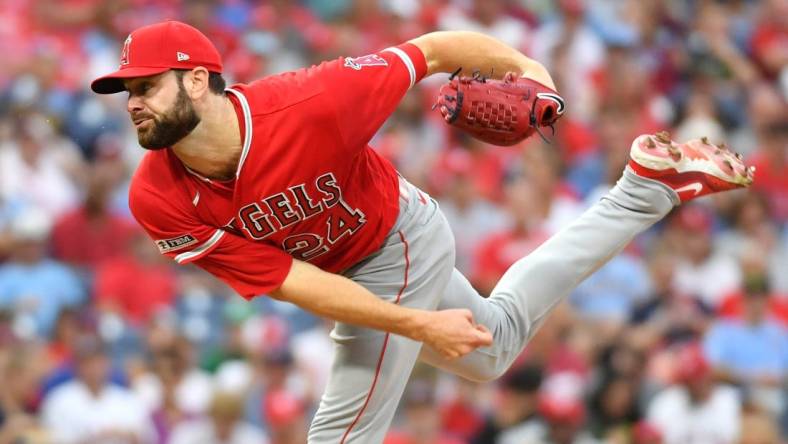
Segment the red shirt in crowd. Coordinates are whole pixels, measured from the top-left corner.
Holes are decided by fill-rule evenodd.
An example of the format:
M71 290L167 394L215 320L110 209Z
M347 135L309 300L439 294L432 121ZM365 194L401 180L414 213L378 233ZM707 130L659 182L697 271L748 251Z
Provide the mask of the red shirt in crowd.
M475 256L473 279L474 284L479 286L481 291L486 291L488 286L497 282L506 271L510 267L519 259L528 255L550 237L547 232L541 229L530 231L507 230L492 234L480 243Z
M99 307L114 307L124 319L135 325L141 325L147 321L159 310L173 305L177 292L177 279L175 273L167 264L157 263L144 263L131 255L123 255L106 262L97 269L95 280L95 297Z
M119 216L107 214L91 218L83 207L63 215L57 222L52 232L52 243L54 256L63 261L73 265L94 268L104 261L116 255L120 252L126 250L131 235L138 230L131 222Z
M756 168L757 174L756 180L753 184L753 189L763 192L767 196L771 210L772 216L781 221L788 221L788 162L776 166L765 153L760 152L756 152L753 156L749 163Z
M788 46L788 27L776 23L761 23L755 29L751 39L751 49L754 57L768 75L775 78L780 72L775 71L773 66L768 66L767 60L769 57L769 53L782 50L783 52Z
M741 292L735 292L724 298L718 309L718 314L723 317L727 318L738 319L742 318L744 311L744 294ZM768 296L768 302L767 309L770 316L784 325L788 327L788 295L775 295Z
M226 92L235 105L241 129L243 148L235 179L225 182L210 180L186 168L169 149L147 152L133 178L130 191L131 212L154 240L162 253L183 264L192 262L224 281L247 299L279 287L289 271L293 258L311 263L329 272L341 272L379 248L397 218L399 193L398 175L394 167L367 144L400 101L408 89L426 73L426 62L420 50L412 44L404 44L368 56L338 59L315 67L265 78L247 85L237 84Z
M384 440L384 444L414 444L424 442L424 438L422 437L415 438L406 433L394 431L388 434ZM457 439L445 436L441 436L430 442L433 444L462 444L462 441Z

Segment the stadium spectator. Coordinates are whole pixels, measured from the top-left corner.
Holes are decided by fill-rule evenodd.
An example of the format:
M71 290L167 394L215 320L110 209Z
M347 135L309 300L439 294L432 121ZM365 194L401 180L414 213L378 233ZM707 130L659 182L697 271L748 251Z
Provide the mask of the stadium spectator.
M617 439L626 438L630 431L641 418L641 412L638 404L639 386L640 380L633 378L614 375L609 375L600 384L596 391L592 396L590 404L591 415L589 428L596 438L607 441L615 442Z
M449 436L441 431L441 420L434 397L433 390L426 381L411 380L403 397L404 419L402 424L386 436L383 444L462 444L459 439Z
M767 288L767 316L784 326L788 326L788 299L785 294L773 289L772 283L774 280L770 273L771 258L761 243L752 240L742 246L739 260L745 279L745 288L736 291L727 295L720 305L718 312L721 317L743 319L745 311L744 307L745 303L747 283L758 286L762 280Z
M222 342L213 347L207 348L203 351L200 361L200 367L210 373L215 374L225 362L237 361L246 359L248 354L243 332L246 321L252 317L254 313L253 308L245 304L237 304L229 303L224 307L223 314L223 338Z
M671 229L675 231L677 244L681 257L675 270L673 284L677 292L697 297L706 305L716 309L726 294L733 292L741 283L741 272L735 260L714 250L712 239L714 219L713 213L708 209L699 205L682 207L673 221L674 225Z
M153 370L137 376L132 382L132 387L134 391L144 402L150 412L162 406L166 396L174 396L175 405L184 413L192 415L199 415L206 412L210 404L213 388L213 381L211 377L196 366L193 347L186 338L168 333L165 327L163 333L168 334L165 338L153 339L160 342L151 343L149 337L147 349L152 354L153 362ZM152 328L150 335L154 336L162 332ZM160 367L164 365L169 367L164 373ZM174 389L174 394L168 391ZM160 376L156 372L162 372ZM163 380L161 376L167 376Z
M645 300L649 292L649 278L644 265L640 259L633 255L624 253L614 258L578 287L574 291L570 297L572 303L581 315L601 323L612 323L621 324L627 322L630 314L633 310L635 305Z
M741 433L741 402L737 393L732 387L717 384L714 380L710 363L707 361L699 344L687 343L677 348L674 371L675 383L658 393L648 405L647 421L659 429L664 437L665 444L736 443Z
M84 314L72 308L66 308L60 311L56 321L51 335L51 339L47 347L47 358L53 367L65 367L69 365L73 358L73 351L75 344L81 333L87 330L81 318Z
M768 77L774 78L784 72L788 63L788 53L785 43L788 38L788 6L784 1L776 0L765 0L761 8L757 23L750 42L755 60Z
M42 408L42 420L55 442L70 443L93 442L135 444L149 442L153 439L153 428L149 418L149 411L142 401L129 389L112 384L107 381L109 373L109 362L103 346L97 337L85 335L78 340L74 352L77 378L56 388L45 397Z
M484 393L476 383L460 378L449 378L453 383L453 389L448 398L439 403L439 407L441 415L442 429L450 435L464 442L471 442L472 438L479 433L484 424L484 404L480 402L480 396Z
M97 307L100 311L114 314L130 324L143 325L150 320L161 310L171 307L177 293L177 281L175 273L165 262L148 237L140 231L136 230L128 239L129 247L124 248L113 258L106 261L96 269L95 284L95 298Z
M182 364L180 358L175 350L163 350L154 356L152 365L154 374L161 385L161 399L159 404L152 409L151 418L156 431L157 443L165 444L169 442L173 430L178 424L195 418L195 415L183 410L178 404L177 389L182 377Z
M269 426L271 444L299 444L306 441L308 422L306 415L306 410L302 400L294 394L284 390L275 390L266 394L263 409L265 412L266 422Z
M762 192L767 196L772 217L783 225L788 221L788 124L785 118L785 110L781 118L766 125L758 132L757 137L759 149L753 154L752 165L756 167L759 175L757 184L753 188Z
M52 237L53 256L84 273L91 273L105 261L115 256L122 255L134 230L129 219L111 212L111 194L116 184L118 171L105 162L98 162L89 168L87 189L83 204L79 207L64 214L57 220L53 228Z
M651 345L664 344L668 345L693 339L704 331L713 313L702 301L690 295L680 293L674 288L673 284L676 265L674 256L669 252L665 246L656 246L648 259L651 292L647 298L641 301L633 308L630 321L630 331L634 334L643 336L645 341Z
M599 111L596 122L597 126L593 135L597 139L590 141L592 146L573 160L566 175L566 179L574 191L585 200L588 205L595 202L612 188L626 164L633 134L636 134L636 124L634 116L622 109L605 107Z
M514 368L503 377L497 389L495 405L491 416L487 419L479 432L471 442L475 444L513 443L520 442L532 436L533 430L543 428L543 421L538 413L539 393L543 378L543 369L536 366L528 366L520 368Z
M6 334L0 341L0 377L5 383L0 386L0 437L7 442L12 442L16 439L23 439L22 436L37 434L43 431L38 416L40 404L40 385L48 366L44 350L40 347L31 347L21 343L13 343L10 337Z
M546 381L541 391L538 410L544 419L546 427L534 427L529 435L525 435L510 443L521 442L532 442L536 444L596 444L600 443L583 427L587 419L587 410L582 398L582 382L574 375L570 373L558 373L553 375Z
M438 28L444 30L461 30L481 32L492 36L519 50L526 50L531 44L531 30L527 22L521 21L506 13L506 2L502 0L473 0L463 5L458 2L450 2L442 12L437 24Z
M762 275L752 275L745 281L743 299L743 311L741 319L724 319L715 323L707 333L704 342L704 347L709 360L720 377L745 389L754 402L776 414L781 413L785 407L785 401L782 389L788 370L788 330L778 322L768 316L768 306L770 291L766 277Z
M454 149L445 154L443 172L447 177L444 185L445 191L444 198L439 201L443 212L452 227L457 249L457 268L465 273L473 276L473 258L475 252L486 233L500 230L507 224L507 217L497 206L480 196L472 176L474 172L474 165L470 155L463 149Z
M11 223L10 230L13 243L12 254L8 262L0 264L0 308L12 312L14 317L14 328L17 334L26 338L45 337L51 332L60 311L64 308L78 305L86 299L85 290L76 275L64 265L48 257L46 252L51 224L49 217L42 211L30 209L17 215Z
M535 206L531 210L543 218L543 228L552 235L576 219L582 212L581 204L571 188L561 176L561 170L563 162L558 153L548 144L531 142L531 146L526 145L519 164L509 170L509 174L515 174L519 173L518 167L522 165L522 173L527 177L531 190L544 198L535 201Z
M320 399L328 382L330 368L325 365L326 362L332 362L335 351L329 334L335 324L324 318L317 326L293 335L291 339L291 347L295 366L303 377L306 385L306 392L307 400L316 405Z
M779 271L788 268L788 245L783 245L780 241L779 225L769 218L770 212L767 197L760 193L754 192L744 194L734 201L730 212L733 216L732 226L718 235L715 240L715 247L721 252L740 260L745 256L760 257L768 271L770 283L777 290L788 290L788 282Z
M30 113L20 115L15 125L16 130L14 139L0 147L0 195L4 200L13 203L19 201L21 205L39 208L52 220L77 205L79 193L76 180L82 172L83 166L81 157L71 141L56 134L47 117L38 113Z
M471 267L474 273L471 277L471 283L484 295L489 295L501 275L518 259L528 254L535 249L550 236L544 224L545 206L549 212L550 204L543 201L550 199L550 195L539 194L533 186L529 177L520 177L514 179L506 188L506 208L510 222L506 228L491 234L479 241L474 257L474 262Z
M199 442L205 442L225 444L237 444L256 443L265 444L269 442L263 431L252 425L242 421L243 401L242 397L236 394L218 392L213 395L208 412L208 417L181 423L171 432L170 444L189 444Z
M781 121L787 110L787 103L779 90L768 82L761 82L748 89L746 100L746 119L732 135L731 140L731 145L736 147L742 154L751 155L759 149L759 137L771 124Z
M391 161L397 168L410 182L419 187L429 188L431 180L436 172L431 167L442 154L445 148L449 134L444 125L437 115L430 113L425 104L432 102L434 91L420 88L405 96L395 112L380 133L372 142L376 147L378 151ZM449 187L443 189L449 191Z
M582 121L588 121L592 118L598 99L598 89L594 87L594 82L602 70L605 57L606 48L599 36L595 34L584 18L587 10L582 0L562 0L557 3L558 14L550 20L545 20L533 35L528 53L531 57L541 61L551 72L557 74L553 78L567 101L573 104L571 114Z

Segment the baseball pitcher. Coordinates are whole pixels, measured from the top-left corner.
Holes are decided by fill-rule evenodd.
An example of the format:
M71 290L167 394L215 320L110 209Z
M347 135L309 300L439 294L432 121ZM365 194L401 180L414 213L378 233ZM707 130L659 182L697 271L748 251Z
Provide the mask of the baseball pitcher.
M705 140L676 144L665 134L639 136L631 146L629 165L614 189L581 217L507 271L488 299L481 297L455 268L455 249L451 230L434 200L399 176L394 167L367 144L413 84L434 73L454 73L442 89L435 106L448 122L478 138L499 145L513 144L537 133L541 136L564 113L565 105L544 66L496 40L472 32L435 32L367 56L339 58L319 65L225 88L221 57L210 41L195 28L173 20L136 29L125 41L118 71L95 80L91 86L97 94L128 92L127 110L146 154L133 177L129 198L132 212L163 253L181 264L195 264L228 284L246 299L266 294L337 322L331 336L337 347L330 379L309 432L309 443L381 443L415 362L419 360L474 381L494 380L505 371L551 311L575 286L619 252L632 238L665 216L674 206L698 196L750 185L753 175L738 156ZM500 73L498 80L456 71L459 67L476 68L485 73Z

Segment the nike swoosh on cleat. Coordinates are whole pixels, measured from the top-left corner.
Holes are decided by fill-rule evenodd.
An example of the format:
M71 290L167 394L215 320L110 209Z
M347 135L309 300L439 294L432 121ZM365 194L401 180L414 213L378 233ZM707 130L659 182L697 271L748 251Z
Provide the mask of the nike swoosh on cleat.
M674 190L676 193L680 193L686 191L694 191L694 196L697 196L703 189L703 185L699 182L694 182L687 185L681 187Z

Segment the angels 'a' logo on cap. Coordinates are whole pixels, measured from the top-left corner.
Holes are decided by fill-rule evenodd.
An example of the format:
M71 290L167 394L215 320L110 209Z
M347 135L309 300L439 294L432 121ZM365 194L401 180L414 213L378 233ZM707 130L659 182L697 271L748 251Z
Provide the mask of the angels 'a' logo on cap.
M132 37L130 33L125 41L121 54L120 63L121 66L130 64L129 63L129 59L130 45L132 41Z

